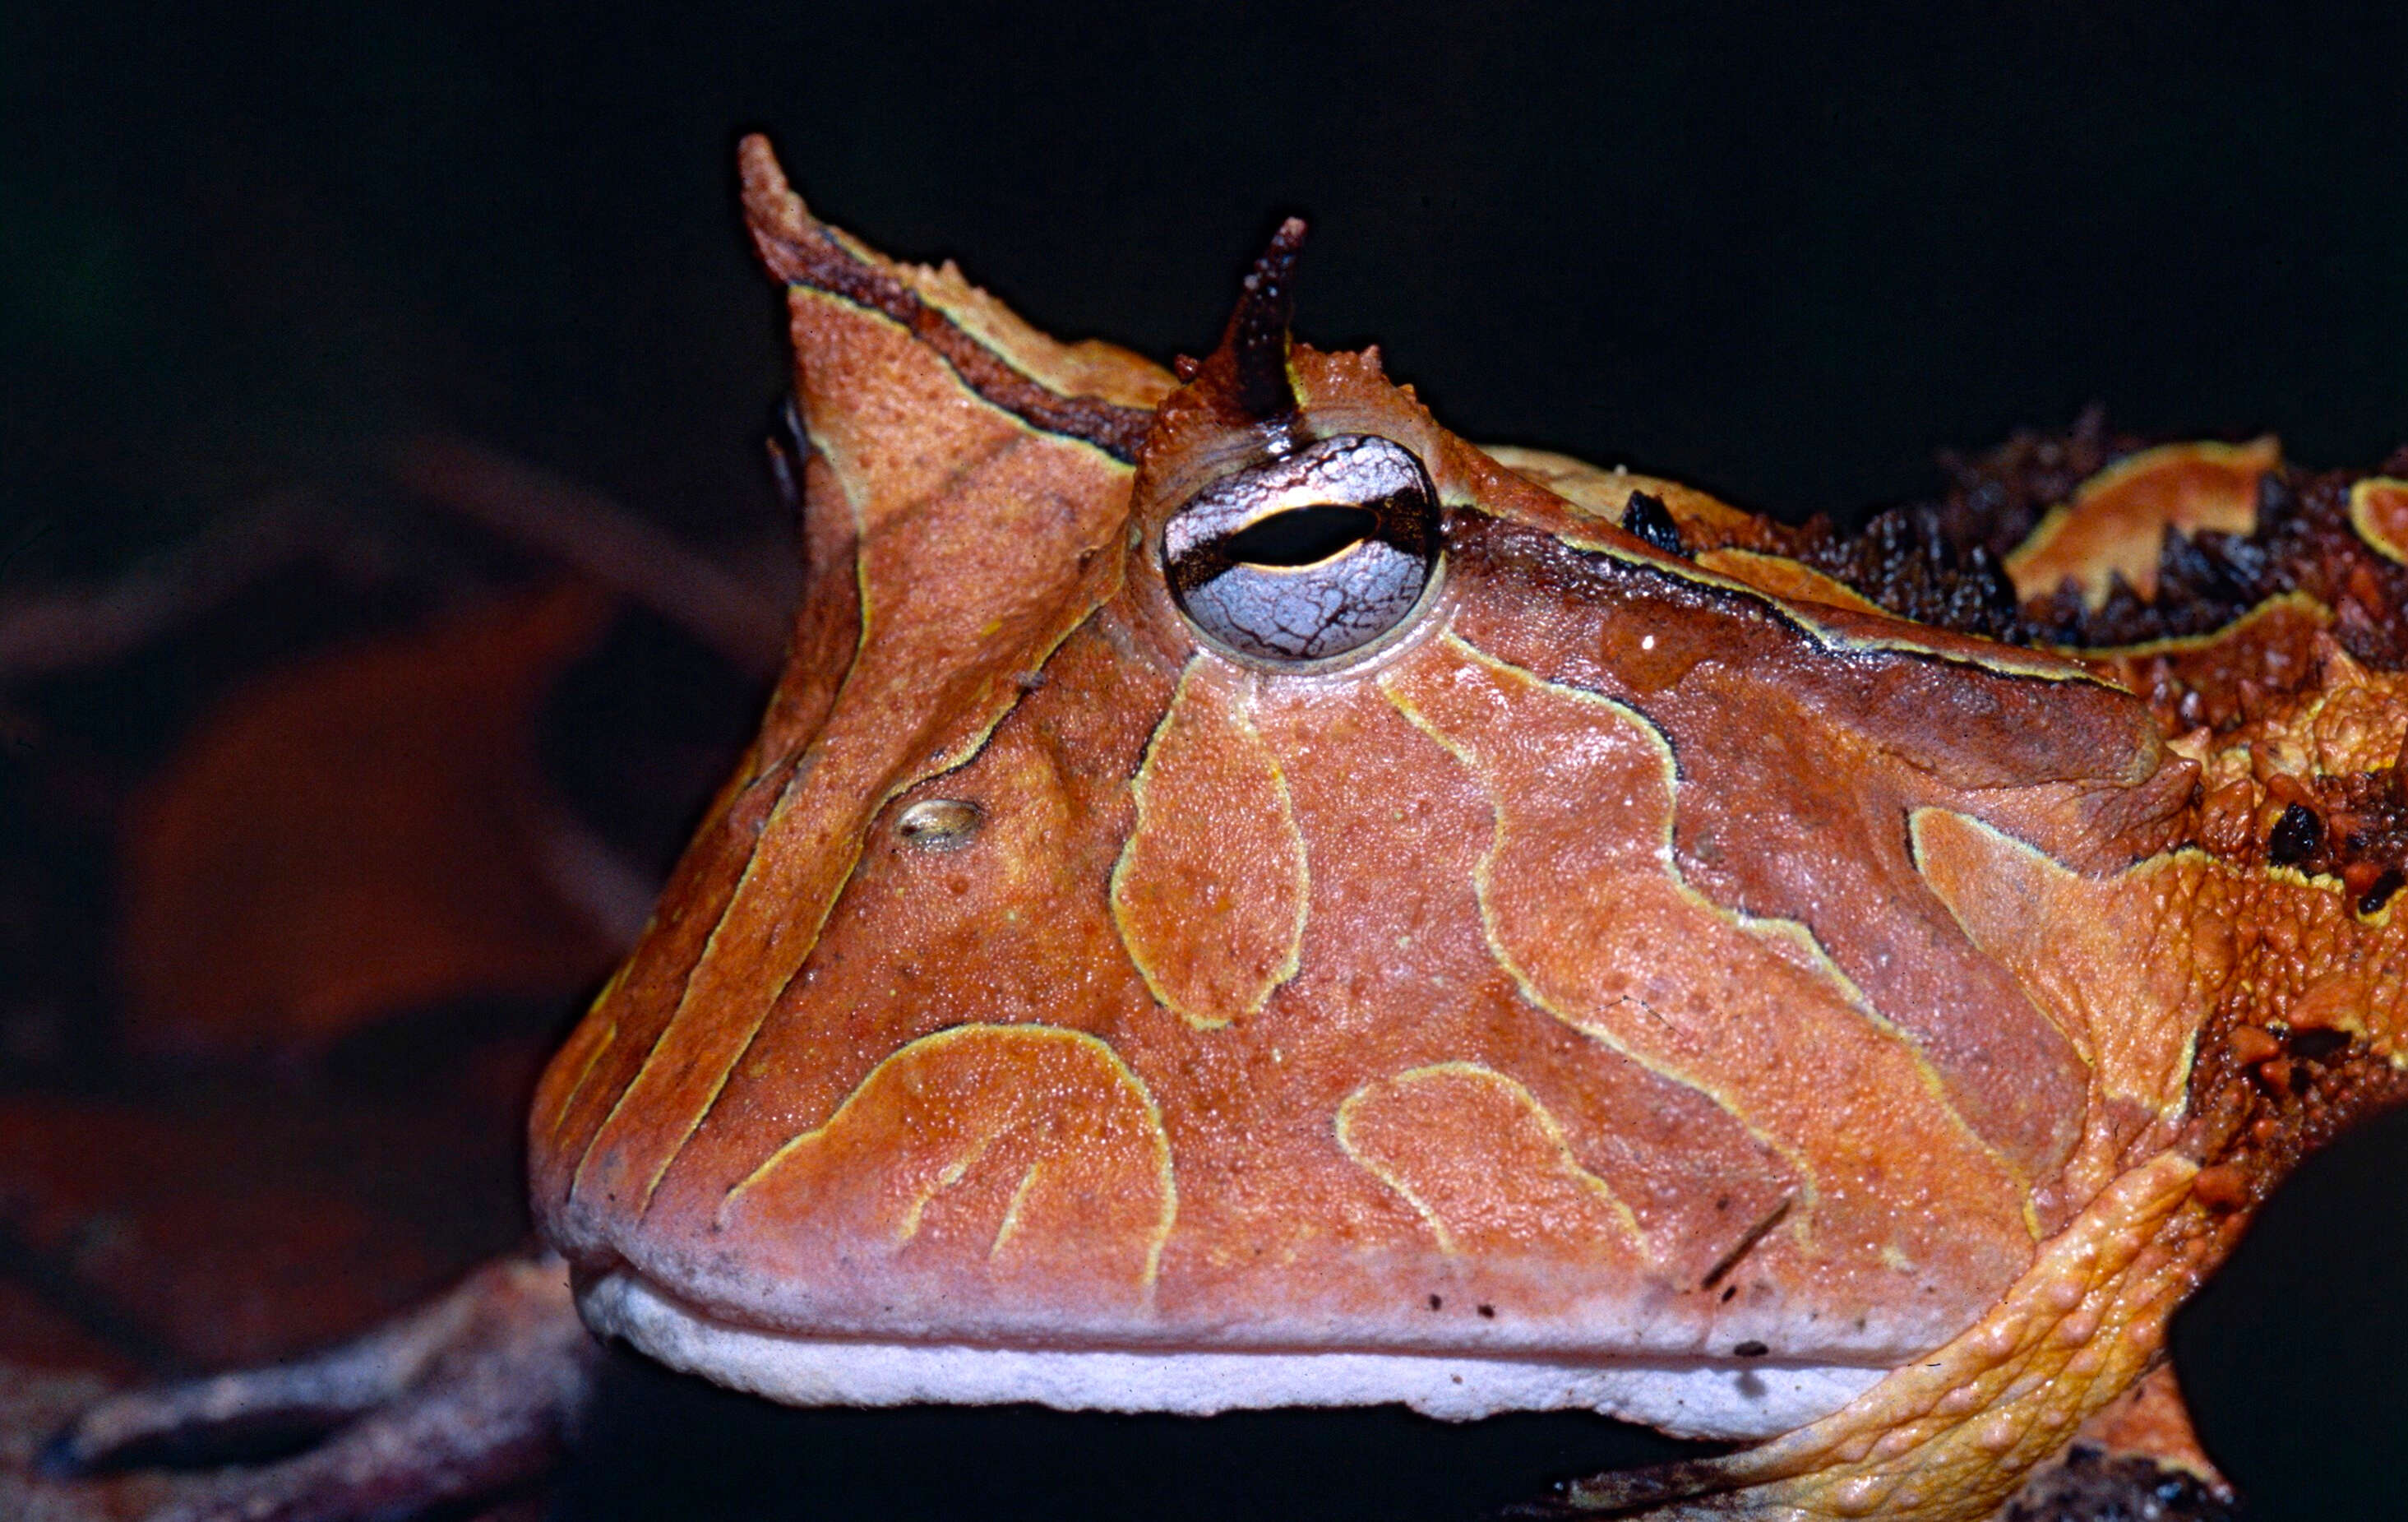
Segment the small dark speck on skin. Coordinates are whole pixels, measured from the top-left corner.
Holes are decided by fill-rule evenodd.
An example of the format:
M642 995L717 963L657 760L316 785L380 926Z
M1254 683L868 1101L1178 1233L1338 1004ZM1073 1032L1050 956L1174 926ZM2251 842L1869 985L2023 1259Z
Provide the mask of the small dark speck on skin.
M1443 1298L1436 1294L1430 1294L1427 1300L1429 1309L1434 1312L1441 1310L1443 1305Z
M2271 831L2267 847L2269 863L2278 866L2293 865L2315 854L2324 841L2323 822L2315 811L2303 804L2293 802L2285 809Z
M1727 1303L1738 1294L1738 1285L1734 1284L1727 1286L1720 1297L1721 1301Z
M2363 915L2370 915L2379 912L2403 883L2403 875L2399 868L2387 868L2359 900L2358 906L2358 912Z
M1736 1344L1733 1350L1734 1356L1743 1357L1761 1357L1769 1353L1769 1346L1761 1341L1748 1340Z
M2286 1045L2291 1055L2311 1062L2323 1062L2349 1046L2351 1039L2347 1031L2320 1027L2293 1029L2286 1034Z
M1477 1313L1482 1318L1494 1319L1496 1312L1492 1304L1481 1304L1476 1307Z

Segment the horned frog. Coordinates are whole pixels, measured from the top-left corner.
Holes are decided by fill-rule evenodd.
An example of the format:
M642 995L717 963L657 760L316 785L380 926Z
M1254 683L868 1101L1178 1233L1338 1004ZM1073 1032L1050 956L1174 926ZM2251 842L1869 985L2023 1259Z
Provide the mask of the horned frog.
M1125 350L1048 340L953 272L898 266L811 218L757 137L741 151L752 236L789 293L802 438L781 457L802 497L809 590L768 713L631 955L550 1068L530 1116L534 1202L587 1325L677 1367L798 1405L1022 1401L1129 1412L1400 1402L1441 1417L1575 1407L1745 1444L1720 1457L1572 1483L1541 1510L1644 1516L1985 1518L2062 1479L2077 1437L2215 1499L2163 1366L2165 1322L2300 1156L2402 1092L2404 791L2408 481L2290 469L2270 441L2117 452L2097 438L2017 445L1961 480L1956 515L1889 516L1861 538L1751 517L1680 484L1455 438L1369 352L1322 353L1289 337L1297 223L1257 262L1216 352L1167 372ZM64 1441L86 1458L183 1404L105 1406ZM406 1386L483 1323L465 1313L419 1336ZM520 1268L507 1293L564 1307L556 1271Z

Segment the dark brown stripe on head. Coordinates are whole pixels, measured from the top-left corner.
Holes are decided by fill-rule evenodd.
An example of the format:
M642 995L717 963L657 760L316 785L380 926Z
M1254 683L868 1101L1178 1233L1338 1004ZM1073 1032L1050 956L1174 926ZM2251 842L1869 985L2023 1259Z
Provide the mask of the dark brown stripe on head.
M894 319L937 353L982 398L1037 428L1085 441L1129 464L1154 420L1152 410L1121 406L1091 396L1063 396L1016 369L898 280L863 261L801 208L763 139L751 137L739 149L749 228L761 258L773 274L788 283L825 292Z

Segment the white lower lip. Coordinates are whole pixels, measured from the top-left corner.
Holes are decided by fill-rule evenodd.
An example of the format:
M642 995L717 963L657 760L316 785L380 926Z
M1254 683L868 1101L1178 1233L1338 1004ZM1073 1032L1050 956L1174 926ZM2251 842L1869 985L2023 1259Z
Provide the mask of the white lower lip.
M712 1320L667 1297L624 1267L580 1288L580 1312L595 1333L624 1339L664 1364L797 1407L1033 1403L1067 1410L1208 1414L1232 1409L1401 1404L1442 1420L1468 1420L1505 1412L1578 1409L1652 1426L1678 1436L1736 1440L1770 1437L1828 1415L1884 1377L1884 1369L1779 1363L1568 1362L1412 1353L1149 1349L1047 1349L825 1339L743 1328Z

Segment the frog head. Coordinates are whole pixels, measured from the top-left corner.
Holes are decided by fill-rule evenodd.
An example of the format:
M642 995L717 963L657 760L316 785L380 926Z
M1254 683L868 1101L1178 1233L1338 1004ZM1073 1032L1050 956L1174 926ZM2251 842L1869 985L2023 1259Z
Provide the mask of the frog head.
M530 1125L542 1228L577 1267L588 1318L672 1363L800 1403L1021 1401L1134 1411L1400 1401L1440 1415L1583 1406L1701 1436L1758 1437L1809 1424L1978 1324L2179 1120L2202 999L2153 985L2106 1029L2082 971L2033 940L2034 916L2086 914L2110 959L2155 933L2066 897L2172 845L2197 774L2134 696L2073 663L1899 621L1748 540L1754 520L1674 484L1456 438L1367 352L1318 352L1288 334L1301 226L1283 227L1249 278L1217 352L1171 374L1115 347L1047 339L953 271L897 266L810 216L757 138L743 151L752 232L791 306L808 581L786 668L761 725L628 959L547 1074Z

